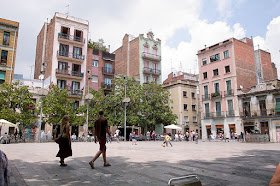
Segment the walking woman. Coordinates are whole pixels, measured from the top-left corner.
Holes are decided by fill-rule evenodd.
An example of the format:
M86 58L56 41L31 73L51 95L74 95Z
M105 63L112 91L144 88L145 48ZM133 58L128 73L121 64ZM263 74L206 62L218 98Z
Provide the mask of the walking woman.
M72 156L71 142L70 135L70 131L69 120L70 120L69 116L65 115L62 120L61 124L61 128L60 132L61 138L59 142L59 151L56 157L60 157L60 166L66 166L68 165L64 163L64 159L70 156Z

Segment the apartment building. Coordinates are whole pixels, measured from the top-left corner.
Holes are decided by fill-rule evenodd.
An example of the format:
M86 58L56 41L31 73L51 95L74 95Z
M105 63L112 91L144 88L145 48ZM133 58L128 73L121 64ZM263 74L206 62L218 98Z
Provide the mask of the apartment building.
M87 76L86 83L87 81L86 87L89 87L95 89L93 90L98 90L101 88L105 89L104 90L104 95L106 95L110 93L113 87L112 85L112 81L114 77L115 71L115 54L110 53L106 51L100 51L102 50L88 48L87 53Z
M270 60L266 60L270 57L259 58L259 62L255 62L256 55L255 54L252 40L248 38L238 40L234 38L229 39L198 51L199 75L199 83L202 112L202 139L206 140L208 136L212 133L214 136L220 133L225 133L226 137L230 137L230 133L235 132L239 134L244 131L239 114L238 100L237 93L237 89L240 89L245 92L249 91L252 87L257 85L257 83L261 81L259 77L266 79L277 79L277 75L275 66ZM273 75L267 74L267 69L273 70ZM258 76L257 69L261 69L259 74Z
M161 39L154 39L154 35L151 31L147 33L147 37L144 36L144 34L140 34L138 37L134 38L130 35L126 34L123 39L122 46L115 51L115 74L120 75L130 76L140 81L140 84L147 83L153 81L157 83L161 83L162 79L161 74Z
M63 89L67 89L69 98L77 100L75 103L78 107L81 103L81 96L83 95L86 81L85 75L87 64L85 55L87 54L87 39L89 23L85 20L60 13L55 13L54 17L51 19L50 23L44 23L44 24L37 38L35 69L34 78L38 79L40 74L45 70L44 79L48 79L51 84L57 85Z
M251 88L249 92L245 93L240 90L238 92L239 104L240 116L242 120L242 126L244 129L245 134L248 133L257 132L263 134L268 134L270 142L280 142L280 81L276 79L274 80L265 81Z
M181 72L173 72L169 74L167 79L163 83L164 89L168 90L170 94L170 98L172 101L169 105L173 113L177 115L177 123L182 127L184 134L188 130L189 132L194 130L200 134L201 126L200 122L199 109L198 83L199 83L198 79L198 75Z
M7 83L11 84L13 80L14 69L15 65L16 57L17 43L18 39L19 23L14 21L4 19L0 18L0 50L1 54L0 69L0 84Z

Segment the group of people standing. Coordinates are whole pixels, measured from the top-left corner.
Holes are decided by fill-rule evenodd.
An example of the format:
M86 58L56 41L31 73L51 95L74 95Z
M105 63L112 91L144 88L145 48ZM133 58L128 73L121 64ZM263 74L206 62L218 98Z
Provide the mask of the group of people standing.
M103 159L104 163L104 167L111 166L107 161L106 156L106 132L111 138L111 133L109 132L107 118L106 120L103 116L104 114L103 110L99 110L99 117L95 122L94 126L95 130L94 138L96 144L97 140L98 140L100 147L98 151L91 161L89 163L90 167L94 170L94 163L97 158L102 154ZM67 165L64 161L66 157L72 156L71 140L70 133L70 127L69 123L70 119L69 116L64 116L62 119L61 124L61 128L59 136L59 140L57 140L59 145L59 150L56 156L60 158L60 166L67 166Z

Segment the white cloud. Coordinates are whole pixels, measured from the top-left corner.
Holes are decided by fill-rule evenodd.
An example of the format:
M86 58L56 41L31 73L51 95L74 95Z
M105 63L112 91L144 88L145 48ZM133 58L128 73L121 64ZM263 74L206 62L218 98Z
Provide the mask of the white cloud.
M279 47L280 39L280 16L279 16L275 18L271 20L271 21L267 27L267 30L265 38L263 38L259 36L254 37L254 44L255 48L259 45L260 48L264 50L269 51L271 54L272 62L274 62L275 63L277 68L278 68L278 78L280 74L280 45Z

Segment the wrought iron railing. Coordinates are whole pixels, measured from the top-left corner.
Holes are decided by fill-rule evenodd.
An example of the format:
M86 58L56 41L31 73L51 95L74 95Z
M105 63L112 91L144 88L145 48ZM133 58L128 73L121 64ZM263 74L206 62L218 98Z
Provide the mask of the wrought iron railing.
M58 38L66 39L67 40L74 41L82 43L85 43L85 39L80 37L75 36L62 33L58 33Z

